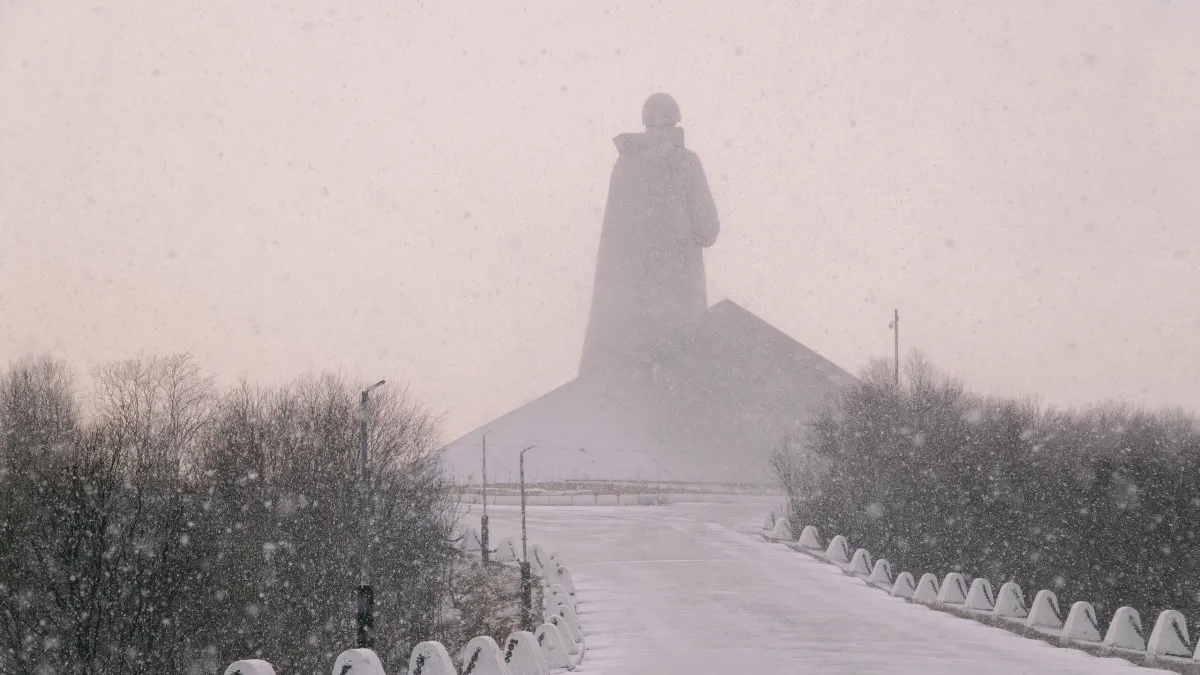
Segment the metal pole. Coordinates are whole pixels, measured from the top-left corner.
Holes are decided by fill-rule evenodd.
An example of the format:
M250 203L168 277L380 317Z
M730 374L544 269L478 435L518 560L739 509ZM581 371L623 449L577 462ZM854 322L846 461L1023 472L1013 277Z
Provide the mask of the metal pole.
M382 380L362 391L360 401L360 436L359 491L361 526L361 554L360 583L357 590L357 647L369 649L373 647L373 619L374 597L373 587L370 582L369 549L369 511L370 510L368 468L367 406L370 392L386 383Z
M481 489L483 505L483 510L481 520L481 553L482 561L485 566L489 563L490 552L489 535L489 525L487 511L487 505L486 488L487 484L486 469L486 437L488 432L484 432L482 439L482 484Z
M528 446L519 453L519 473L521 504L522 555L521 570L521 621L523 630L532 630L532 581L531 568L528 559L526 517L526 499L524 475L524 453L534 446Z
M526 517L526 497L524 475L524 453L531 448L524 448L519 455L519 472L521 507L522 550L522 560L528 563L527 542Z

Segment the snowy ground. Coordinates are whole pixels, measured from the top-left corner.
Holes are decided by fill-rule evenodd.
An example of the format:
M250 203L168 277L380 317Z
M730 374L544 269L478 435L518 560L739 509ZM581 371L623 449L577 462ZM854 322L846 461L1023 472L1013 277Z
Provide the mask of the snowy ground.
M1073 650L1062 649L895 599L841 574L834 567L762 540L757 534L765 512L762 504L680 504L656 507L532 507L527 513L530 540L557 552L571 569L578 588L580 616L589 642L586 660L577 672L604 675L687 675L745 673L891 673L975 675L1161 673L1114 659L1101 659ZM519 543L520 509L499 505L488 509L494 539L512 536ZM474 505L465 523L478 527L479 507Z

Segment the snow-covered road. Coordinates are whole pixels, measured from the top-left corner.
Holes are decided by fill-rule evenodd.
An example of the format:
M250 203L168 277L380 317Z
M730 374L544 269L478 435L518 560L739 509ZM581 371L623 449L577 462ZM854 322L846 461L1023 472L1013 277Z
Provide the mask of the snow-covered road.
M680 504L667 507L532 507L527 511L530 541L556 551L572 571L578 588L580 617L588 636L588 655L578 672L602 675L671 675L799 673L891 673L975 675L1157 673L1116 659L1099 659L1081 652L1059 648L886 596L822 563L778 545L765 543L756 535L766 509L761 505ZM488 507L494 540L511 535L520 546L520 515L517 507ZM465 522L478 528L479 506L475 506Z

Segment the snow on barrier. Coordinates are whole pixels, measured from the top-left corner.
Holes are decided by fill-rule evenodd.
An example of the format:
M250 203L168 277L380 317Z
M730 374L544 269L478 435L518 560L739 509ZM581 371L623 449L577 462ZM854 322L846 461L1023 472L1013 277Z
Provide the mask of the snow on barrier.
M993 615L999 618L1024 620L1028 615L1028 610L1025 603L1023 592L1019 585L1014 582L1006 582L1001 587L996 599Z
M970 589L966 597L965 605L966 609L981 612L989 613L994 611L995 601L990 581L984 578L977 578L972 581Z
M514 563L519 562L520 558L513 538L505 538L498 546L495 554L492 559L501 563Z
M912 600L920 604L931 605L936 604L939 594L937 577L931 573L925 573L921 578L913 595Z
M1052 591L1042 590L1037 593L1029 611L1029 615L1026 620L1026 625L1031 628L1042 630L1056 631L1061 629L1063 625L1056 596Z
M899 574L896 579L890 592L893 597L898 597L906 599L910 599L914 597L916 590L916 585L911 573L904 571Z
M831 541L824 554L824 559L832 563L844 566L850 562L849 546L845 537L841 535L837 535Z
M846 570L848 572L853 575L865 578L869 578L872 572L871 568L872 564L870 553L866 549L858 548L855 552Z
M586 651L584 635L576 610L577 602L573 578L568 568L560 563L555 555L538 546L537 550L542 559L552 565L553 573L547 574L543 581L546 601L545 622L534 635L553 668L561 667L556 664L565 659L567 669L573 669L581 662ZM562 660L553 654L553 645L558 645L558 649L562 654ZM553 628L558 633L550 633L549 627Z
M334 660L333 675L384 675L384 670L380 660L374 650L362 648L357 648L344 651ZM426 671L426 675L439 675L440 671Z
M462 675L510 675L509 670L503 658L503 652L491 636L479 636L468 642L462 653L463 659Z
M874 568L868 580L868 584L887 590L892 589L894 584L890 563L885 559L881 558L875 562Z
M581 646L585 646L585 640L577 614L572 609L560 605L554 609L554 614L560 617L560 622L550 622L561 627L565 627L568 635L572 641Z
M418 643L410 655L408 675L457 675L453 663L446 649L440 642L432 641ZM378 672L370 675L384 675L381 667ZM334 675L341 675L341 671L335 668ZM356 675L353 671L345 675Z
M536 629L534 634L550 669L563 668L573 670L576 664L571 657L570 651L567 646L569 641L573 646L573 641L567 640L553 623L544 623Z
M761 529L762 532L771 532L775 527L776 522L778 518L774 508L768 511L768 512L765 518L764 523Z
M568 568L564 565L559 565L551 574L547 575L547 583L562 586L573 599L576 592L573 577Z
M762 535L767 541L786 542L790 542L795 540L792 534L787 518L778 518L770 531L764 531Z
M1126 606L1118 609L1114 614L1104 638L1103 644L1108 647L1136 651L1146 651L1146 644L1141 619L1137 610Z
M518 631L511 634L505 641L504 658L511 675L549 675L550 669L545 656L534 635L526 631Z
M961 573L955 572L950 572L945 577L942 583L936 600L943 605L965 605L968 589L965 579Z
M529 545L529 560L533 573L540 577L546 577L547 570L551 569L550 554L537 544Z
M1078 601L1073 604L1062 629L1063 638L1090 643L1100 643L1102 639L1096 618L1094 607L1086 601Z
M1182 613L1169 609L1163 611L1156 622L1146 646L1146 652L1154 656L1189 659L1193 658L1193 649L1188 636L1186 621Z
M809 551L817 551L821 550L822 546L816 526L809 525L804 527L797 543L800 548Z
M467 528L464 532L459 542L459 549L470 555L481 555L482 547L479 534L474 528Z
M239 660L232 664L224 671L224 675L276 675L272 665L267 661L258 659Z
M569 650L574 654L578 654L577 658L581 661L586 648L581 635L575 636L571 633L571 628L566 619L562 616L558 614L546 617L546 622L554 625L558 628L564 639L569 645Z
M561 584L556 584L549 587L544 596L546 600L545 605L547 609L552 609L556 606L561 605L569 606L575 609L575 604L573 598Z
M1058 646L1078 649L1097 656L1123 658L1138 665L1171 670L1188 675L1200 675L1200 646L1189 638L1185 617L1176 610L1165 610L1160 614L1148 639L1137 611L1130 607L1120 607L1114 614L1106 631L1102 631L1094 606L1085 601L1074 602L1064 621L1055 592L1040 590L1028 607L1021 588L1016 582L1004 582L993 596L990 580L975 578L968 587L962 573L950 572L939 586L937 575L925 572L915 584L913 573L902 571L891 581L892 569L881 558L870 572L870 554L864 549L857 549L851 559L849 542L841 535L834 536L823 553L816 527L810 525L803 527L798 541L781 541L790 548L835 565L848 575L866 579L869 586L879 588L893 596ZM770 521L778 529L780 517Z

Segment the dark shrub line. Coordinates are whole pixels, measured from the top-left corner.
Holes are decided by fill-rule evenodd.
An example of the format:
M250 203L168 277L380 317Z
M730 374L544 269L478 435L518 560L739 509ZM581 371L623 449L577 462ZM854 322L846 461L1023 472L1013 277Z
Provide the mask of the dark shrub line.
M905 385L898 390L887 366L876 365L819 416L805 435L788 441L775 454L775 466L794 504L793 524L814 524L823 532L841 532L858 545L886 556L898 570L957 571L1001 583L1015 580L1022 588L1054 590L1065 607L1077 600L1090 601L1102 617L1127 604L1149 618L1168 608L1182 611L1194 625L1200 618L1200 431L1193 416L1176 411L1150 412L1113 403L1080 410L1056 410L1025 401L983 397L968 392L955 380L936 376L918 357L909 366Z

